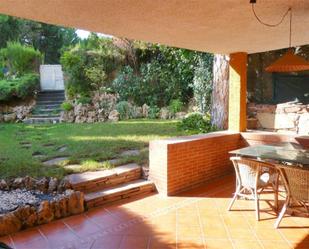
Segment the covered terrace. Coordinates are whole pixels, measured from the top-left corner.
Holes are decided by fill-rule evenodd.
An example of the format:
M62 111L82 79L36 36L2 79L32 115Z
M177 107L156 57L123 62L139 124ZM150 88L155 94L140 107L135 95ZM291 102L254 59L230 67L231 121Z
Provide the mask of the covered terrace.
M150 143L150 176L155 183L159 193L143 199L104 208L94 209L82 215L62 220L19 233L2 239L14 248L127 248L280 248L309 248L309 218L291 217L283 219L280 229L272 228L277 215L270 208L268 200L261 204L261 221L255 221L252 201L238 201L235 206L238 211L228 212L226 209L234 191L235 177L231 174L233 170L229 157L229 151L253 144L268 144L282 142L292 142L308 148L309 142L308 137L295 135L281 135L276 133L247 131L246 99L247 77L247 54L285 48L288 44L288 18L276 28L266 28L257 22L251 11L251 6L248 0L206 1L137 1L123 0L119 1L97 0L90 1L78 0L55 0L51 1L33 0L0 0L0 13L21 17L43 22L84 29L124 37L169 45L179 47L229 55L229 109L228 130L209 134L156 141ZM288 7L293 7L293 46L309 44L309 2L305 0L279 1L258 1L257 10L268 21L278 20Z

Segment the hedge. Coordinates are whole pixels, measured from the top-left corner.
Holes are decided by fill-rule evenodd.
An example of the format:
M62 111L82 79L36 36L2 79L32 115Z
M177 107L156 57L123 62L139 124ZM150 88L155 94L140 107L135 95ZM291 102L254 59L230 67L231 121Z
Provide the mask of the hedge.
M34 94L35 90L37 90L39 85L39 74L30 73L22 76L21 77L9 80L0 80L0 101L9 101L15 98L25 99L26 97L31 96Z

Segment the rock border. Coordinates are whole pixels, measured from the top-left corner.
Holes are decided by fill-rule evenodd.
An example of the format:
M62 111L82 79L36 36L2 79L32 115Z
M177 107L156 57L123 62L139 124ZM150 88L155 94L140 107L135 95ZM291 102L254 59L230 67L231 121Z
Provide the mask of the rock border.
M38 205L26 205L18 207L16 210L2 214L0 214L0 236L5 236L19 231L23 229L29 228L34 226L48 223L54 220L82 213L84 212L84 195L82 192L73 190L70 183L65 179L60 181L56 178L50 178L46 177L39 179L35 179L26 175L26 177L12 179L7 181L3 179L0 182L0 190L7 191L18 189L33 190L37 190L47 194L60 194L59 197L54 200L50 201L45 200L40 202Z

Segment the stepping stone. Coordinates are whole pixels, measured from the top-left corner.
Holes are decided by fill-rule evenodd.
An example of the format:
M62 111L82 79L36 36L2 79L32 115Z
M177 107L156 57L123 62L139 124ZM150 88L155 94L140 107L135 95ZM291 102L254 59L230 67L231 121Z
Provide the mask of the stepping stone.
M42 145L45 147L51 147L55 145L56 144L51 143L47 143Z
M36 155L34 156L33 157L33 158L40 159L44 158L46 156L44 155Z
M30 142L26 141L22 141L20 142L19 143L19 144L24 145L32 144Z
M44 166L48 166L61 165L61 163L67 160L69 158L67 157L56 157L58 158L54 158L47 161L44 161L43 164Z
M67 165L63 167L68 170L74 170L72 171L76 170L80 170L80 169L82 166L78 164L74 164L70 165Z
M26 145L22 145L21 147L27 149L31 148L31 144L24 144Z
M33 145L29 142L27 142L23 141L19 143L23 149L24 148L28 149Z
M32 153L32 156L43 155L41 152L37 151L36 151Z
M112 159L110 160L104 161L101 163L107 162L114 166L121 164L121 159Z
M46 156L42 153L37 151L33 153L32 152L32 157L40 159L38 158L42 158Z
M57 151L59 152L63 152L67 150L67 146L62 146L58 148Z
M120 156L124 157L125 156L136 156L140 155L141 151L140 153L140 150L135 149L131 150L123 151L124 152L120 153Z

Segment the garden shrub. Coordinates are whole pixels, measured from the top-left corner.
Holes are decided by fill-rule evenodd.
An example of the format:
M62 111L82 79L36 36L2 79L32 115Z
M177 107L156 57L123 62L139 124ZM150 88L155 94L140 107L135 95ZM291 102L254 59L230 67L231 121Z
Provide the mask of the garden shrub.
M81 97L77 98L77 103L80 104L84 105L89 104L91 104L92 100L92 98L88 96L82 96L84 95L80 96Z
M211 123L210 115L203 116L203 114L199 113L191 113L178 124L178 128L181 130L183 130L190 134L206 133L211 132L216 130L216 129Z
M65 111L71 111L73 109L73 105L69 102L64 102L61 104L61 108Z
M140 78L134 71L131 67L127 65L122 68L118 73L116 78L114 79L113 83L113 87L114 91L118 93L120 97L121 100L131 100L135 103L139 105L143 105L139 103L142 102L139 98L145 98L145 96L136 97L136 92L140 90L140 95L144 95L141 90L142 90L140 86L141 86Z
M113 83L114 91L120 95L120 99L125 100L129 100L140 106L145 103L150 106L152 105L156 105L160 107L168 106L172 99L178 99L183 103L187 103L193 94L192 81L193 83L194 74L199 58L203 53L196 52L183 49L173 48L154 44L151 46L147 46L143 49L138 47L137 52L138 68L136 68L131 65L124 66L118 73Z
M37 89L38 89L39 83L39 76L36 74L31 73L29 74L25 74L25 75L18 78L13 79L9 80L0 80L0 101L9 101L15 97L16 98L24 99L29 96L32 96Z
M154 119L158 118L160 110L160 108L158 106L154 105L155 106L150 106L148 112L148 118L153 119Z
M175 113L181 110L183 105L187 103L193 96L193 91L202 94L205 85L209 86L208 76L203 78L203 73L212 71L212 66L208 61L213 57L209 54L155 44L144 43L126 39L110 38L101 38L93 34L89 38L80 43L69 50L64 52L61 58L61 63L65 72L68 77L68 81L66 85L68 97L75 98L79 95L90 95L90 92L99 90L119 95L119 100L134 103L134 105L141 106L146 103L149 106L165 107L170 105L170 112ZM207 98L210 96L207 88ZM199 89L201 84L203 89Z
M113 44L113 40L109 38L101 39L92 37L88 42L79 44L67 51L65 51L61 57L61 63L65 72L68 76L68 82L67 87L69 96L73 98L80 94L88 94L92 91L96 91L102 89L107 89L110 87L111 83L115 76L115 72L122 63L123 57L119 50Z
M121 119L129 119L130 117L131 106L129 102L125 101L120 101L120 102L116 104L116 109L119 113L120 120Z
M174 99L173 101L172 99L168 107L169 110L173 115L177 113L178 112L180 112L183 108L183 103L178 99Z
M7 69L10 76L20 76L26 73L33 72L37 71L39 65L42 59L42 56L40 52L36 50L32 47L23 45L17 42L8 42L7 47L0 50L0 60L4 65Z

